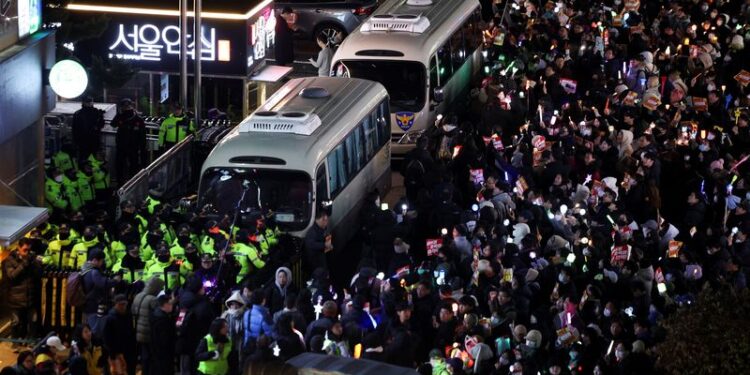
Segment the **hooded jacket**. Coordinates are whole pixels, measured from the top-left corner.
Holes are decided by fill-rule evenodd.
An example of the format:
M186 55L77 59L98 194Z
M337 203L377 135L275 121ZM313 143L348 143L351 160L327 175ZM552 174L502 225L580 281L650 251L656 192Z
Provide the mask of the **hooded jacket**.
M234 347L240 348L244 334L243 315L245 311L245 304L243 299L239 290L233 292L231 296L225 301L226 310L222 313L221 317L226 320L229 328L229 335L232 341ZM230 303L237 303L241 306L234 310L230 309Z
M156 296L160 290L164 287L164 282L160 279L156 277L151 277L147 282L143 290L135 296L131 307L131 311L136 320L136 341L139 343L150 343L150 314L156 306Z
M286 267L279 267L274 274L274 282L268 286L268 288L266 292L268 297L267 305L271 315L283 309L285 300L287 293L296 293L297 289L293 284L293 279L291 270ZM287 284L283 287L278 284L278 276L280 272L285 272L287 276Z

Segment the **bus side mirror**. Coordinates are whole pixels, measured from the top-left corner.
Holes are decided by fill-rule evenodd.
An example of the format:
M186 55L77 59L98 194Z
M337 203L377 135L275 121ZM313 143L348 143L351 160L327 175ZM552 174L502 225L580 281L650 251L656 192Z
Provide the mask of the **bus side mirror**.
M441 87L437 87L433 89L433 100L438 103L440 103L444 101L444 95L443 88Z

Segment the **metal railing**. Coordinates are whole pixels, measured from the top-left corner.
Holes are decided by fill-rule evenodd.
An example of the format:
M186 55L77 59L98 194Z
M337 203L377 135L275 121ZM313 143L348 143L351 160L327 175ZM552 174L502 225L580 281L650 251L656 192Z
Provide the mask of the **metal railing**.
M161 192L165 199L180 197L188 193L193 181L193 158L192 149L194 136L190 134L187 138L170 148L119 188L117 192L119 202L130 200L138 203L147 197L151 186L157 186L157 190Z

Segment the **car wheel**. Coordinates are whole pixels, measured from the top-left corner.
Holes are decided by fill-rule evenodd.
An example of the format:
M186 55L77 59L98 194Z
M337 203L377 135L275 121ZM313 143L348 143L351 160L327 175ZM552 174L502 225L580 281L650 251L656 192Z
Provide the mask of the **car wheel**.
M329 45L339 43L343 40L346 35L346 33L343 28L337 25L333 24L326 24L319 26L313 36L317 39L320 36L324 37L327 41Z

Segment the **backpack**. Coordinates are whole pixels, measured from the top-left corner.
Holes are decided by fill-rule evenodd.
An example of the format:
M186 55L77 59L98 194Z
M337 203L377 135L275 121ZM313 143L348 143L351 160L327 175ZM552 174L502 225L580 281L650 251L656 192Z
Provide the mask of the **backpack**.
M69 275L67 279L66 291L66 302L68 305L80 308L86 303L87 295L84 285L84 277L87 272L74 272Z

